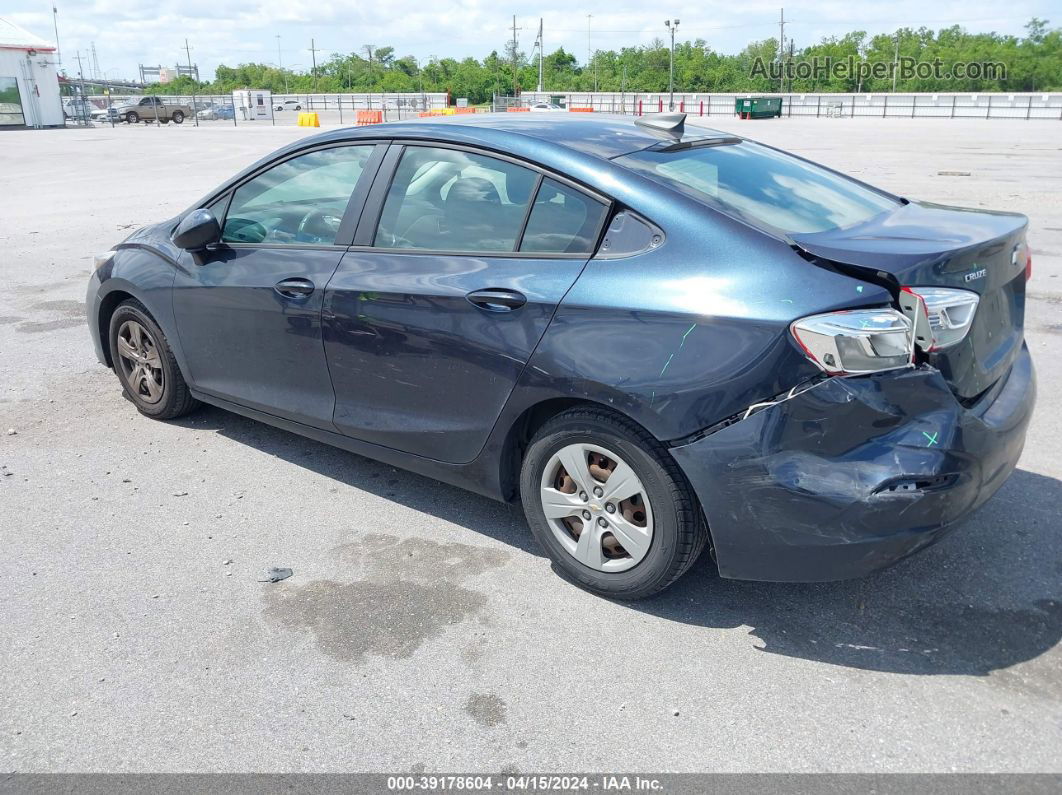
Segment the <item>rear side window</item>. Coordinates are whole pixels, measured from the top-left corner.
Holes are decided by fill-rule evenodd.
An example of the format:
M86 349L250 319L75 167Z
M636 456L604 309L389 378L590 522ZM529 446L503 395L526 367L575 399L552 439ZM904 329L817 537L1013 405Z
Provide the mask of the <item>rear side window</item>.
M849 227L900 206L898 201L852 180L779 151L749 142L736 144L696 147L675 151L645 150L616 158L615 162L756 226L777 233L809 233Z
M598 232L607 209L605 205L575 190L546 177L542 182L536 197L520 247L520 252L553 253L592 253Z
M388 191L374 241L376 247L464 252L511 252L515 250L537 176L535 172L509 162L469 152L431 147L410 146L405 149Z

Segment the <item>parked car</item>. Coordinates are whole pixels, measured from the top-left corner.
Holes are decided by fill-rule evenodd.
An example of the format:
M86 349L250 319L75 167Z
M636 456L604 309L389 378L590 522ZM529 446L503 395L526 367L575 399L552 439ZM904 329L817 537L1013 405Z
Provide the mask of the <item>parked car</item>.
M202 120L232 120L234 116L234 107L231 105L215 105L198 112L198 118Z
M93 120L107 119L107 108L101 108L90 102L84 100L72 99L67 101L63 104L64 118L68 120L73 119L82 119L87 118Z
M188 117L192 115L192 110L189 106L178 103L166 102L162 97L152 96L146 96L138 98L134 98L114 108L114 114L117 118L130 124L134 124L141 121L158 121L162 123L167 123L172 120L176 124L181 124Z
M564 108L555 104L542 101L544 102L538 102L530 106L530 112L565 112Z
M302 111L302 106L298 101L289 99L275 104L274 109L276 111L292 110L293 111Z
M95 351L142 414L161 420L182 416L204 402L496 498L521 501L531 530L563 576L596 593L629 600L654 594L686 572L708 544L722 577L810 582L857 576L892 563L934 542L997 491L1017 464L1034 402L1035 376L1023 335L1023 306L1031 266L1024 215L927 204L888 193L793 155L728 133L685 127L683 113L631 118L560 115L532 122L514 115L470 115L337 130L289 144L224 183L177 217L143 228L98 259L87 289L88 318Z

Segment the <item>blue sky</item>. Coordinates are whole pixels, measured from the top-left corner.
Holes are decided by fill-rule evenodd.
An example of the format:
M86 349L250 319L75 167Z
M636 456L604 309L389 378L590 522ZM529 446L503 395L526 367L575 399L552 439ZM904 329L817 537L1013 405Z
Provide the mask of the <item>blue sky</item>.
M432 57L484 56L493 49L502 50L516 13L520 49L530 53L540 17L544 19L546 52L562 46L586 60L588 14L592 48L608 49L651 42L666 35L665 17L680 18L678 39L705 39L714 49L731 54L750 41L778 36L779 3L774 2L687 2L666 0L650 13L644 0L512 2L506 5L480 0L390 0L378 4L337 0L319 5L291 0L179 0L161 5L141 0L57 0L62 64L69 71L78 49L90 74L86 54L94 41L100 72L110 77L133 77L139 63L171 65L185 60L184 41L187 36L203 76L209 78L218 63L273 62L308 72L311 63L310 42L315 38L319 61L332 52L352 52L366 44L394 46L398 55L412 55L424 61ZM1002 4L997 0L967 0L960 2L830 0L826 2L785 4L786 34L798 47L859 28L872 34L891 31L900 26L939 28L962 23L970 32L992 31L1020 35L1026 22L1035 15L1062 26L1062 4L1057 0L1019 0ZM0 15L42 37L53 40L51 2L39 0L4 0Z

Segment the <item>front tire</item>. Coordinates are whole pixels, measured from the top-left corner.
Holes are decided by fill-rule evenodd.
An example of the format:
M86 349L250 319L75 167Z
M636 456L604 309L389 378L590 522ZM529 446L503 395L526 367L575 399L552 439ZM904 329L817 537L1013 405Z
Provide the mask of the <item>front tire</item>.
M562 576L587 590L604 597L628 600L646 598L666 588L690 568L706 545L708 534L692 489L664 446L647 431L621 415L598 408L580 408L567 411L547 422L533 437L523 460L520 483L522 503L530 528Z
M189 413L201 405L191 395L171 349L162 331L140 302L130 299L120 304L112 314L109 327L110 354L114 369L126 395L142 414L160 420L173 419Z
M136 124L139 120L139 115L135 112L128 112L125 117L125 121L129 124Z

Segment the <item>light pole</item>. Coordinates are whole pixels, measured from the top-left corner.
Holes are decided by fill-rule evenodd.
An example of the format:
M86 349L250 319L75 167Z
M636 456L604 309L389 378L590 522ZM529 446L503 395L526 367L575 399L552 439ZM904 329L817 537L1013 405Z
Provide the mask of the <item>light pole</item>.
M59 43L59 39L57 17L58 13L57 6L53 4L53 20L56 42L56 51L58 63L58 67L62 65L61 55L61 51Z
M897 83L898 57L899 54L900 38L899 30L897 32L895 38L895 47L892 80L892 93L896 93Z
M670 55L669 78L669 112L674 110L674 103L673 99L674 89L674 64L675 42L675 33L680 22L680 19L669 19L664 22L670 33L671 42Z

